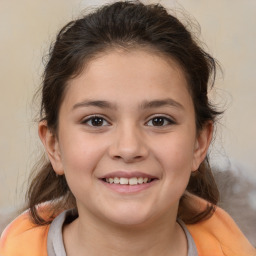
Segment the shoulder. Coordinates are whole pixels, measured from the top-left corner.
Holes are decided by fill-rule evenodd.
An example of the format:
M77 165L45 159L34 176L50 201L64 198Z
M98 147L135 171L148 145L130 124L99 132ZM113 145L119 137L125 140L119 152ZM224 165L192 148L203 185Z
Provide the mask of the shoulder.
M216 206L216 210L212 216L208 219L195 224L187 225L187 227L191 234L195 242L200 256L208 255L217 256L225 255L226 256L256 256L256 250L249 242L240 230L234 221L229 214L222 209ZM207 202L201 199L195 199L202 205L207 205Z
M0 256L26 256L30 255L37 256L42 256L47 255L47 237L50 225L46 225L42 226L34 224L30 216L29 211L26 211L20 215L8 225L4 231L1 236L0 245Z

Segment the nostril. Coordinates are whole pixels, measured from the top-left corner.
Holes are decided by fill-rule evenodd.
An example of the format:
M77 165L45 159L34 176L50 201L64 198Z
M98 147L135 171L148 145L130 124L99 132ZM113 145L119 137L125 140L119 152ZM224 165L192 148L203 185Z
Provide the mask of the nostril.
M140 156L132 156L124 155L123 157L119 155L114 156L115 159L124 159L124 161L131 162L135 160L139 160L143 158L143 157L139 155Z
M126 162L140 161L141 160L146 158L148 154L148 150L144 143L140 142L134 143L130 142L126 142L129 140L121 138L115 142L113 142L108 151L109 155L112 159L118 160L122 160Z

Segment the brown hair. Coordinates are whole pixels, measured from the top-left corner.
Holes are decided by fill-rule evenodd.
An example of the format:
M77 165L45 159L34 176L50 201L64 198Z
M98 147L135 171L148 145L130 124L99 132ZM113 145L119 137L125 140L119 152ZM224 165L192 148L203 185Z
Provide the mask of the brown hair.
M216 71L216 61L201 48L183 24L175 17L167 13L166 9L159 4L145 5L138 1L130 2L118 2L104 6L81 18L70 22L60 31L53 46L50 51L48 62L43 76L41 110L41 119L46 121L48 127L53 133L57 133L59 109L63 99L67 82L81 72L85 64L98 54L112 48L121 47L126 49L136 47L148 47L157 51L162 54L175 60L183 70L186 76L190 93L193 100L195 111L197 132L209 121L214 121L219 114L209 102L207 94L209 86L213 85ZM51 200L53 214L63 209L76 207L75 199L68 186L64 175L56 176L50 162L44 159L42 166L37 166L38 172L32 180L27 194L28 204L34 221L38 224L48 223L38 215L36 205ZM214 207L218 200L218 191L206 158L197 171L191 177L186 191L206 199L209 203L207 208L199 213L189 202L188 195L184 194L180 201L178 216L188 223L195 223L212 215ZM213 78L211 82L209 77Z

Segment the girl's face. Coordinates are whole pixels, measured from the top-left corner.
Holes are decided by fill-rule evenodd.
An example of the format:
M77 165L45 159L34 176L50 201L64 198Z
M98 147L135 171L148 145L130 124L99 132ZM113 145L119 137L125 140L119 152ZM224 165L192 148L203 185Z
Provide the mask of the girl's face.
M115 50L97 58L89 63L80 76L70 81L59 114L58 138L52 135L44 124L40 124L39 133L47 149L51 161L56 173L65 175L70 188L76 199L80 216L91 217L119 224L140 224L149 222L157 218L176 216L179 200L186 188L191 172L196 170L206 154L211 137L211 124L205 127L198 135L196 131L194 109L192 99L188 91L185 77L182 71L174 61L143 50L122 51Z

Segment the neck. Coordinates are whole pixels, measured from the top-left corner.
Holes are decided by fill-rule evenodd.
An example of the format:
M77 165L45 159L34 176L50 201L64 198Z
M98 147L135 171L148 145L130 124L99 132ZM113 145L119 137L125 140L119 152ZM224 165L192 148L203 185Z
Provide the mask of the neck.
M118 225L94 218L96 216L90 216L90 218L78 218L70 224L65 227L63 232L65 248L68 256L103 255L101 254L115 256L119 255L126 256L131 255L150 256L157 255L162 256L181 255L187 255L187 244L185 235L182 229L176 221L176 214L168 214L168 213L146 223L130 226Z

